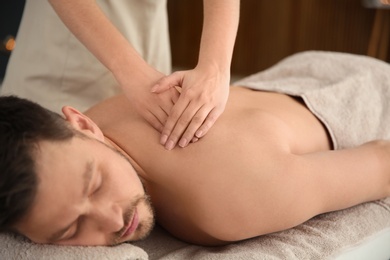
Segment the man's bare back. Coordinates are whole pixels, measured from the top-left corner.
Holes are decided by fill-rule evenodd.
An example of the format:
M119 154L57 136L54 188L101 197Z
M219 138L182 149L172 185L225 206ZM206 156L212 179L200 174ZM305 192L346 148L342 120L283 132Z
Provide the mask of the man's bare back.
M331 142L323 125L300 101L287 95L248 90L244 88L232 87L225 112L205 137L184 149L178 148L168 152L159 143L159 133L143 120L121 96L110 99L94 107L86 113L100 127L107 139L111 141L129 157L141 177L154 205L158 222L172 234L189 242L210 245L239 240L281 230L295 226L320 213L345 208L370 199L378 199L387 195L388 188L382 168L367 153L365 146L353 152L348 151L328 152L331 148ZM367 183L367 178L362 178L377 167L377 174L372 173L372 185L368 185L365 192L363 188ZM373 185L381 182L385 184L382 189ZM352 164L359 158L364 158L363 162ZM347 188L343 183L351 183Z

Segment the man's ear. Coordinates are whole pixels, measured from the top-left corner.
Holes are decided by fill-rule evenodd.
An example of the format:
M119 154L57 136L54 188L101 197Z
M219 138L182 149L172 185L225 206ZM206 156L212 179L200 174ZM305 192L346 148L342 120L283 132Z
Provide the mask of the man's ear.
M73 127L77 130L78 130L89 136L97 139L101 141L104 141L104 136L100 128L88 117L74 108L69 106L64 106L62 109L63 115L64 113L65 118L71 125Z

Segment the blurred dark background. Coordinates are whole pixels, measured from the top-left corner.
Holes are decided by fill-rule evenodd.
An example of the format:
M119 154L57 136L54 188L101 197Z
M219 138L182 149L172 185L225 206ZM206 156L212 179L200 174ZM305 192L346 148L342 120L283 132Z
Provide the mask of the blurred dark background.
M238 75L247 75L267 68L283 58L297 52L308 50L319 50L345 52L357 54L369 55L384 60L390 61L389 45L390 31L390 9L382 9L366 8L361 0L241 0L240 23L232 63L232 73ZM173 65L186 68L194 66L197 62L202 16L202 1L169 0L168 5L170 21L171 42L173 57Z
M369 8L364 7L361 0L241 0L240 24L236 42L232 64L232 74L244 76L264 69L274 64L281 59L294 53L306 50L321 50L345 52L372 56L383 60L390 61L389 43L390 33L390 10ZM196 65L202 24L202 0L193 1L173 0L168 0L168 6L172 52L172 62L174 68L189 68ZM2 0L0 4L0 82L3 77L12 45L12 40L16 35L25 0Z
M24 6L26 0L2 0L0 4L0 82L2 81L10 54L14 45L14 40L18 29Z

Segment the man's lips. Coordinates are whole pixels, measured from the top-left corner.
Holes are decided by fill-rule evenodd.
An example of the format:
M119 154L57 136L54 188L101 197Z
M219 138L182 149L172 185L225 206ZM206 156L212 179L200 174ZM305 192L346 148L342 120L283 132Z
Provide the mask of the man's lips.
M138 226L139 222L139 218L138 216L137 209L135 209L134 212L133 216L127 227L123 233L122 234L120 238L123 238L128 236L134 232Z

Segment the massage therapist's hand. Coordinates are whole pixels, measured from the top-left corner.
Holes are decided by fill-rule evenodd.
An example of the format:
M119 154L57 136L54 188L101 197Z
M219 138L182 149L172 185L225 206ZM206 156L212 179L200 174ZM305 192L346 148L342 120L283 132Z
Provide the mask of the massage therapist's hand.
M160 75L144 60L140 54L110 21L94 0L49 0L52 6L67 27L115 77L127 97L137 110L153 127L162 132L161 141L167 149L172 149L177 143L184 148L194 137L198 138L204 136L223 111L228 97L231 59L238 26L239 14L239 0L203 0L203 26L197 67L193 70L178 72L166 77ZM178 100L175 86L181 87L182 91ZM154 93L151 88L158 83Z
M177 144L181 147L186 147L191 141L195 141L204 136L217 120L224 110L228 98L229 92L230 73L226 72L222 73L214 68L208 68L196 67L195 69L186 71L178 71L159 80L152 90L155 93L163 93L177 87L181 87L181 95L171 111L162 131L160 142L169 150L173 149Z
M203 25L197 66L193 70L176 72L160 80L153 89L156 93L160 93L167 89L171 89L177 86L181 88L181 94L179 99L169 114L168 120L164 125L160 142L169 150L173 148L178 144L182 147L186 147L190 141L203 136L207 133L224 110L228 97L230 78L230 68L234 44L238 26L239 16L239 0L203 0Z
M108 19L95 0L49 0L52 6L64 23L69 29L91 52L107 69L111 71L126 96L134 106L137 111L155 128L161 132L168 117L168 114L177 100L179 93L173 88L168 91L158 95L151 92L151 88L161 77L166 76L150 66L143 58L140 54L118 30L110 20Z
M151 91L151 87L161 78L165 76L164 74L155 71L152 73L147 73L148 76L141 80L139 79L135 82L127 77L119 81L124 93L137 112L154 128L161 133L163 130L164 124L167 120L170 112L177 101L180 94L176 88L172 88L162 93L158 94Z

